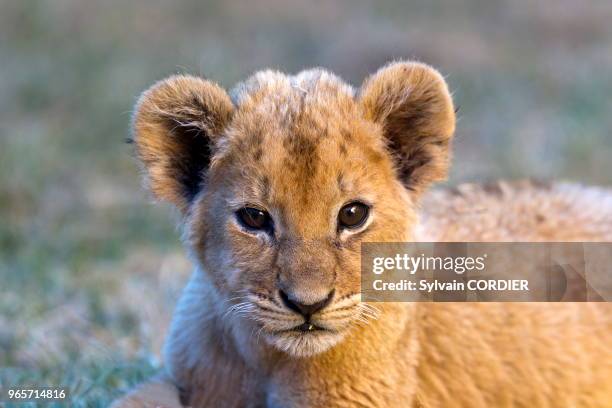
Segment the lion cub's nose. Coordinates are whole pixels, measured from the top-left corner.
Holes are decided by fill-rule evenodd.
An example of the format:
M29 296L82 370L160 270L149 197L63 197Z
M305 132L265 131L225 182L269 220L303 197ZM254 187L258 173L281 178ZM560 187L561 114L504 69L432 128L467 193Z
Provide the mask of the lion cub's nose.
M330 303L332 299L334 294L334 289L325 298L320 301L314 303L308 304L303 303L299 301L290 295L286 294L283 290L279 290L279 292L281 299L285 305L285 306L294 311L303 315L307 319L317 312L325 307Z

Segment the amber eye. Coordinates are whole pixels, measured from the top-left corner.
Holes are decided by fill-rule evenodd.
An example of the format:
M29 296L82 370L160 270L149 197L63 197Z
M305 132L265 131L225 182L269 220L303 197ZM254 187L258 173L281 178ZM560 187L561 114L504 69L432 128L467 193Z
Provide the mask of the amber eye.
M272 220L269 214L265 211L255 208L250 207L246 207L237 211L236 214L237 218L241 224L245 227L249 229L256 230L261 230L272 231Z
M342 207L339 213L338 218L338 222L339 228L355 229L362 226L368 218L369 212L369 208L366 204L359 202L352 202Z

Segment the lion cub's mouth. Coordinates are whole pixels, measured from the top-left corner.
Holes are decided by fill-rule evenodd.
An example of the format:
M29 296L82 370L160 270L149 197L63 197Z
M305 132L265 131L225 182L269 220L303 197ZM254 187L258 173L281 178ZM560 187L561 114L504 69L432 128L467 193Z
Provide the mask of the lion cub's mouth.
M377 317L378 311L371 306L360 301L360 294L353 294L338 298L322 309L311 316L306 317L286 307L281 299L254 293L250 293L241 299L245 301L231 307L229 312L233 312L243 318L255 321L260 327L259 332L268 344L295 357L305 357L320 353L330 348L342 340L351 327L360 324L367 324L369 320Z
M285 330L281 330L277 332L280 333L293 332L300 333L305 333L319 331L332 331L327 328L322 327L309 322L305 322L292 328Z
M325 330L325 329L319 326L315 325L314 324L305 322L305 323L294 328L293 330L295 330L303 332L309 332L319 330Z

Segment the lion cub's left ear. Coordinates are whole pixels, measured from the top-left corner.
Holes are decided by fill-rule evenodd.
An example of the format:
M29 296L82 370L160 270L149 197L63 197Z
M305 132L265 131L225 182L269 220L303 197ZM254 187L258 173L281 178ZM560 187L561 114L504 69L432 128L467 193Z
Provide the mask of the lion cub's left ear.
M407 188L420 193L433 182L446 179L451 156L451 142L455 127L455 113L451 97L444 79L439 72L425 64L413 62L397 62L382 68L366 80L362 87L359 98L367 118L381 125L388 146L395 158L399 177Z

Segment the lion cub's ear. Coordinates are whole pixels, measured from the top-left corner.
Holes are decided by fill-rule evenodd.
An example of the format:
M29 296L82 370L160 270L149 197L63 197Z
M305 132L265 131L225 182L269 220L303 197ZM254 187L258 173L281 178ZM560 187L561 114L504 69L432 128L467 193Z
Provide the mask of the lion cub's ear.
M395 157L399 176L406 187L420 193L433 182L446 179L449 165L451 142L455 127L455 114L451 97L443 77L434 69L422 63L408 62L397 62L382 68L364 82L360 95L360 101L367 117L381 125L389 148Z
M186 211L193 197L198 193L210 161L212 149L216 139L220 137L230 120L234 108L230 99L226 92L216 84L197 77L180 75L171 77L157 83L142 94L136 106L133 122L133 137L138 157L144 164L151 190L159 198L172 203L182 211Z

